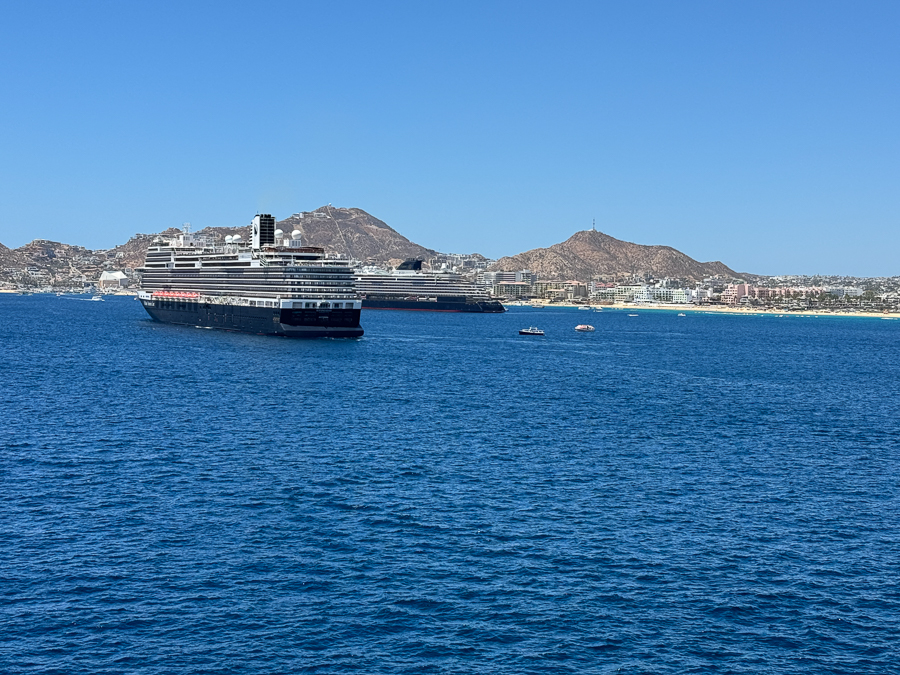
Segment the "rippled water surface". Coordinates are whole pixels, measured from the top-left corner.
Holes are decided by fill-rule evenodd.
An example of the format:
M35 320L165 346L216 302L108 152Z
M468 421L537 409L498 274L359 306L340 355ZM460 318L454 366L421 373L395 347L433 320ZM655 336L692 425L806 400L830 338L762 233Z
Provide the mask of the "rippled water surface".
M41 673L875 673L898 672L900 633L900 477L900 322L873 319L718 316L519 308L499 316L364 311L364 339L297 341L154 324L130 297L95 303L50 296L0 296L0 671ZM534 324L546 330L545 338L519 337L516 330ZM587 320L598 330L576 334L572 327Z

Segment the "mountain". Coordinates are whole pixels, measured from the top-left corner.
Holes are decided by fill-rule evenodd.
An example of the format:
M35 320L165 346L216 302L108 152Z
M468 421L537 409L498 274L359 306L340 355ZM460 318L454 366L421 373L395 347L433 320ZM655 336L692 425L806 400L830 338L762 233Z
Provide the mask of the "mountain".
M360 209L354 208L335 208L328 205L312 211L295 214L277 223L278 227L288 233L295 229L300 230L304 245L324 247L327 251L370 263L395 264L409 258L430 258L436 255L436 251L413 243L380 220Z
M136 234L125 243L108 250L91 251L81 247L39 239L13 250L0 244L0 284L63 285L81 280L96 281L104 270L128 270L142 266L148 248L157 234ZM371 264L394 265L408 258L432 258L437 252L412 242L381 221L361 209L332 207L328 205L309 212L297 213L277 223L277 227L288 233L296 229L301 231L304 245L323 247L326 252L354 258ZM197 232L221 243L227 235L241 234L246 242L250 240L250 229L249 225L241 227L209 227ZM168 237L177 234L180 230L170 228L158 234Z
M382 221L360 209L325 206L313 211L298 213L278 222L276 226L287 233L299 229L304 245L322 247L328 252L375 264L393 264L409 258L429 258L435 255L435 251L411 242ZM126 243L111 250L129 267L141 266L149 244L156 235L137 234ZM242 227L208 227L196 232L220 242L228 235L240 234L246 242L250 240L250 225ZM177 234L179 230L169 229L159 234L170 236Z
M500 258L489 270L496 271L510 271L529 270L538 274L540 278L554 280L589 280L598 276L619 277L649 274L656 278L673 278L699 281L710 276L720 276L730 278L746 278L751 275L743 275L735 272L720 262L699 262L669 246L648 246L622 241L598 231L586 230L578 232L567 240L549 247L535 249L509 257Z
M527 269L548 280L573 279L586 281L600 275L625 277L648 273L654 276L696 280L712 276L753 280L754 276L738 274L720 262L700 263L670 247L640 245L618 240L605 234L591 230L579 232L566 241L548 248L536 249L500 259L489 269L515 271ZM309 212L298 213L278 222L276 226L287 233L299 229L305 245L322 247L328 252L379 265L395 265L408 257L428 259L440 255L435 251L412 242L379 219L358 208L336 208L328 205ZM158 234L136 234L125 243L108 250L91 251L81 247L39 239L13 250L0 244L0 282L7 284L63 285L70 281L96 281L103 270L131 270L142 266L148 246ZM241 234L245 242L250 240L250 225L242 227L211 227L198 231L221 243L227 235ZM172 228L159 233L165 236L175 235L180 231Z
M99 275L100 264L106 255L98 255L82 247L41 239L37 239L17 249L10 249L0 244L0 282L9 282L14 280L26 285L47 285L57 283L63 283L86 273Z
M17 257L13 250L0 243L0 266L5 266L12 263Z
M143 265L149 245L157 236L172 237L180 233L181 229L169 228L157 234L137 234L132 237L124 244L119 245L107 252L109 258L117 261L119 269L126 268L134 269Z

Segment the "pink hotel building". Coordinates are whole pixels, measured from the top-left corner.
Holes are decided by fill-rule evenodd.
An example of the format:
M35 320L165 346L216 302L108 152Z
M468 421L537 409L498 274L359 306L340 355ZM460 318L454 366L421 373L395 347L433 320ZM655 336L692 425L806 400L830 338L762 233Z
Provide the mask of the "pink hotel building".
M735 305L740 303L743 298L747 297L762 300L772 299L778 297L785 297L798 293L803 297L807 297L811 295L818 295L826 290L820 287L808 288L778 287L780 288L758 287L747 284L735 284L725 287L721 295L721 301L726 304Z

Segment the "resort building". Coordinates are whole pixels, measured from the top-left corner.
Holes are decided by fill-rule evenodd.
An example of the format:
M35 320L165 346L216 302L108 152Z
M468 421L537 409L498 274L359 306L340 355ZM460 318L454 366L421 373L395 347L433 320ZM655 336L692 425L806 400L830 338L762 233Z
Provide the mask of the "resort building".
M519 298L530 298L534 296L534 288L531 284L523 282L502 282L492 286L492 296L500 298L510 298L514 299Z
M743 298L750 296L751 292L751 286L748 284L730 284L724 288L721 294L721 300L723 304L734 305L739 304Z
M126 286L128 282L128 278L126 274L120 271L105 271L101 273L98 283L98 287L106 289L113 288L120 288Z

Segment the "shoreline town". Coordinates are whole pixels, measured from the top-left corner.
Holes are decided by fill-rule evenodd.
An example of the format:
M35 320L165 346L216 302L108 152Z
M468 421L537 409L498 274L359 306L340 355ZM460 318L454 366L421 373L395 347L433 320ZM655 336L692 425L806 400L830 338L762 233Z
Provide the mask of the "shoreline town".
M579 309L587 307L595 311L621 311L626 310L631 312L648 310L653 311L686 312L746 316L762 315L787 316L883 318L900 319L900 311L889 312L836 310L790 310L759 308L745 308L714 305L674 304L653 303L649 304L617 303L602 305L589 305L570 303L561 303L513 301L503 303L508 307L529 307Z
M787 310L752 307L748 308L710 305L654 303L650 304L618 303L599 305L559 302L529 301L504 301L504 307L519 307L561 309L590 309L596 312L609 311L653 311L684 312L741 316L759 316L838 317L848 317L882 319L900 319L900 311L802 310ZM65 293L48 290L26 294L61 295L94 295L93 291L72 290ZM110 296L138 297L138 291L125 289L111 291L102 291L99 295ZM12 289L0 289L0 295L23 295L19 291Z
M157 235L137 235L119 248L95 251L40 239L16 250L6 249L0 269L0 293L99 294L190 293L189 299L213 306L241 295L241 305L308 311L304 322L313 320L312 311L354 309L394 309L429 311L503 312L504 306L569 307L721 313L738 315L900 317L900 277L864 277L828 275L790 275L766 276L738 273L719 263L699 263L679 253L679 265L662 263L650 255L656 248L612 240L594 230L577 232L571 239L584 245L574 253L565 247L547 257L540 248L521 256L492 260L478 254L442 254L413 244L394 231L391 246L356 247L354 255L338 253L342 246L318 233L310 245L299 228L329 227L337 232L384 224L359 210L324 208L314 212L295 214L281 222L265 213L265 229L256 224L242 228L208 228L192 234L189 225ZM340 283L352 283L355 300L331 297L332 282L316 284L321 272L339 269ZM165 259L164 275L155 281L147 257L151 250ZM239 276L251 285L221 282L226 271L232 282ZM295 269L314 262L318 271ZM262 286L250 282L257 277L265 281Z

